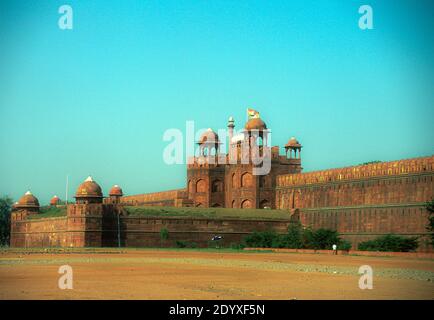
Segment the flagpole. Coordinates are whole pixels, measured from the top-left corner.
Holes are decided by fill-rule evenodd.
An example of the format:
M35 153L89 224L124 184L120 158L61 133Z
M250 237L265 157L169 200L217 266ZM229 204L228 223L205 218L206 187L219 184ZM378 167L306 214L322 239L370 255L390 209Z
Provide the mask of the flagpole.
M68 179L69 177L67 174L66 179L66 184L65 201L67 207L68 201L68 181L69 183Z

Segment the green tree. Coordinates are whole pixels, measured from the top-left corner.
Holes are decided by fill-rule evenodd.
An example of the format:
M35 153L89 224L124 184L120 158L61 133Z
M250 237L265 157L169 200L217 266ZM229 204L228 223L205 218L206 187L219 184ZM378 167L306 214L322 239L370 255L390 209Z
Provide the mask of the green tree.
M10 216L12 204L12 199L6 196L4 196L0 198L0 245L2 246L9 245L10 235Z
M338 245L341 241L341 240L337 231L332 230L328 229L321 229L323 228L316 230L313 232L312 241L312 247L315 249L326 249L331 250L331 249L334 244Z
M281 247L289 248L294 249L299 249L303 247L302 234L303 230L302 227L300 223L292 223L288 226L288 230L287 234L282 236L281 243Z
M433 246L434 244L434 198L432 199L426 203L426 208L429 213L429 218L428 216L429 222L427 228L430 233L431 231L431 242Z

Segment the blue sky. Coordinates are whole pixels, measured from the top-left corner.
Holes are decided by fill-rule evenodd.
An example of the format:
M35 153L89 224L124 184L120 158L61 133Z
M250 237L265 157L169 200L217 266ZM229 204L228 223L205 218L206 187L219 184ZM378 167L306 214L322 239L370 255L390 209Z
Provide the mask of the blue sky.
M234 116L238 128L244 124L246 107L256 108L273 133L273 144L283 146L291 136L296 136L304 146L302 156L305 171L352 165L372 160L392 160L433 154L434 84L434 1L278 1L213 1L67 1L74 11L73 30L59 30L57 23L60 16L57 11L64 1L0 1L0 194L7 194L16 199L29 188L44 203L55 193L64 199L66 174L70 176L70 195L89 173L100 183L106 193L111 185L120 184L128 195L184 187L186 170L184 165L167 166L161 157L167 143L162 140L164 130L171 128L184 129L186 120L194 120L198 128L225 128L229 116ZM371 4L374 14L374 30L358 29L358 7L363 4Z

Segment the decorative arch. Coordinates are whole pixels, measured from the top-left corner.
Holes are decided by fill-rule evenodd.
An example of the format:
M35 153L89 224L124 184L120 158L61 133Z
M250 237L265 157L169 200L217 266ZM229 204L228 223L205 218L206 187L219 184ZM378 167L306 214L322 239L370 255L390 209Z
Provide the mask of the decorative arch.
M211 191L214 192L223 192L223 182L221 180L217 179L212 182L212 187Z
M193 184L191 180L189 180L188 183L188 193L192 193L194 192L193 188Z
M245 209L252 208L253 206L253 204L251 200L247 199L243 200L241 204L241 208Z
M217 208L221 208L222 206L222 205L218 203L214 203L211 207Z
M253 181L252 174L248 172L246 172L242 174L241 179L241 187L251 187L253 185Z
M232 176L232 188L236 188L237 187L236 178L236 173L233 173Z
M205 180L201 179L196 182L196 192L205 192L207 191L206 184Z
M233 200L231 204L231 206L232 208L236 208L236 200Z

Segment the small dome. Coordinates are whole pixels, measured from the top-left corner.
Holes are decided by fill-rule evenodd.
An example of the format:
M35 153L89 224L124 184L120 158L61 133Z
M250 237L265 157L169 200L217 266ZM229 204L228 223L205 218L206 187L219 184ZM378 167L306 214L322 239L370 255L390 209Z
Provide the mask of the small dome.
M56 195L52 197L50 201L50 205L57 205L59 203L60 199L57 195Z
M16 208L39 208L39 202L37 198L29 191L27 191L19 200L15 205Z
M291 137L293 138L290 138L288 142L285 146L287 148L300 148L301 146L301 145L295 137Z
M89 176L77 189L75 198L102 198L103 196L101 187L94 181L93 180L91 176Z
M123 191L122 190L118 185L114 185L110 190L109 192L109 196L121 196L123 195Z
M252 130L260 130L260 131L268 129L265 123L262 119L258 118L253 118L249 120L248 121L245 126L245 129L249 131Z
M210 128L208 128L201 136L199 140L198 144L219 144L219 138L217 134Z

